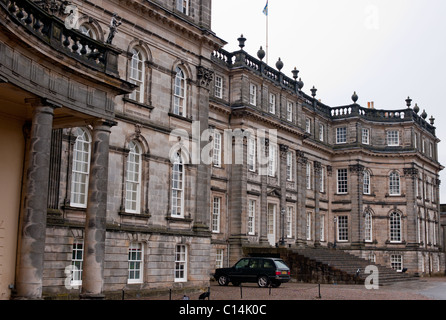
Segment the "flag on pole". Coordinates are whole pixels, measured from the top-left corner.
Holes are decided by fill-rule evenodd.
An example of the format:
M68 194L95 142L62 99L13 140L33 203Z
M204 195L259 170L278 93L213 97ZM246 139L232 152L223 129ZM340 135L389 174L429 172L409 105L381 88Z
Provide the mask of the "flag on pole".
M266 4L264 8L263 12L267 17L268 15L268 0L267 0Z

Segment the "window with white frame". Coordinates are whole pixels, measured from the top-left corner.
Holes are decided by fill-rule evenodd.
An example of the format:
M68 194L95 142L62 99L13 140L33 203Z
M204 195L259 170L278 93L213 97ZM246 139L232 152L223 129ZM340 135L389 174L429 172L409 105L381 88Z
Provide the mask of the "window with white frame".
M388 146L399 146L399 131L395 130L390 130L388 131L387 132L387 142Z
M249 199L248 204L248 225L247 223L248 233L250 235L254 235L255 233L255 226L256 206L256 200Z
M312 167L311 169L311 164L312 163L308 162L306 164L306 186L307 190L310 190L312 188L311 177L312 177L311 173Z
M319 127L319 139L322 143L324 140L324 134L325 128L323 124L320 124Z
M143 104L144 100L145 80L144 82L145 75L144 60L142 52L139 48L133 48L131 51L132 57L130 63L130 67L129 78L130 82L138 86L130 95L130 99L134 100Z
M216 249L216 268L223 268L224 256L224 249Z
M414 135L414 142L413 140L414 149L418 149L418 135L416 132Z
M254 172L256 171L256 139L251 137L248 140L248 160L247 158L248 169L249 171Z
M325 172L326 170L324 166L322 166L320 170L320 190L319 190L321 193L325 192Z
M363 173L363 194L370 195L371 193L371 176L369 171L368 170L364 170Z
M84 243L83 239L75 239L72 246L72 258L71 260L72 272L70 284L73 287L82 285L83 260L84 247Z
M276 176L277 166L277 148L275 144L270 144L269 147L269 153L268 170L268 174L270 177L274 177Z
M128 283L143 283L143 248L141 243L131 243L129 247L128 258Z
M365 128L363 128L362 131L362 144L369 145L370 143L370 130Z
M126 190L125 207L125 211L129 213L140 213L140 206L141 184L141 173L142 153L141 148L138 143L133 141L129 143L129 147L130 151L127 157L126 174Z
M71 191L70 204L72 207L87 208L87 201L89 177L91 152L91 137L88 131L82 128L77 128L74 132L76 139L73 150Z
M189 15L189 0L176 0L177 10L186 15Z
M402 237L401 232L402 232L401 219L401 215L397 212L392 212L390 215L389 219L390 227L390 241L393 242L401 242Z
M216 167L221 167L222 159L222 137L221 133L216 130L215 129L213 139L214 137L213 152L213 165Z
M250 92L249 101L251 105L256 106L257 104L257 88L255 84L251 83L250 86Z
M214 94L216 98L223 98L223 79L221 76L217 75L215 77L214 90Z
M347 169L338 169L337 172L337 193L340 194L347 194L348 192L348 173Z
M171 217L184 217L184 167L181 155L177 153L174 158L174 162L172 168L172 176L171 197L171 201L172 206L171 211Z
M292 230L292 226L294 213L294 209L292 206L288 206L287 208L286 223L286 237L288 238L292 238L293 234Z
M367 211L365 214L364 225L365 233L364 233L366 243L367 242L372 242L372 235L373 229L372 218L372 213Z
M393 254L390 256L391 268L394 270L398 272L402 272L403 268L403 260L402 255L394 254Z
M272 93L270 93L269 96L269 113L274 114L276 114L276 95Z
M287 154L287 168L286 166L287 172L287 181L292 181L293 179L293 153L292 151L288 151Z
M175 282L186 282L187 280L187 246L182 244L178 245L176 245L175 250L175 261L174 278Z
M337 240L341 242L343 241L347 241L349 240L348 223L348 216L339 216L337 219Z
M311 135L311 120L308 118L306 118L306 127L305 129L306 133L310 133Z
M338 144L342 144L347 143L347 128L345 127L340 127L336 128L336 143Z
M186 115L186 80L185 75L183 71L180 67L177 67L175 71L174 92L174 97L173 114L185 117Z
M325 215L320 215L320 241L325 241Z
M312 213L310 212L307 213L306 226L306 238L307 240L311 240L312 238Z
M212 232L217 233L221 232L220 231L220 226L221 206L221 198L219 197L215 197L213 198L212 213Z
M287 104L287 121L288 121L292 122L293 120L293 103L288 101Z
M400 183L400 174L396 171L392 171L389 176L389 195L399 195L401 194Z
M376 261L376 256L373 252L369 252L368 256L368 260L371 262L375 263Z

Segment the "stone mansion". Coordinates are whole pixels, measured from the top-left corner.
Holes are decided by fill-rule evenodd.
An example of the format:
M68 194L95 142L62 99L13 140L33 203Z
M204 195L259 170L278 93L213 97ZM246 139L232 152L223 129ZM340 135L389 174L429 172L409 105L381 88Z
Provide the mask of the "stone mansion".
M280 60L273 66L265 64L263 49L253 55L244 51L245 37L239 37L239 51L229 52L224 49L226 43L211 30L211 0L75 0L68 4L58 0L0 0L0 138L1 157L0 276L0 299L22 298L31 299L69 295L89 299L109 297L124 290L143 291L208 287L213 269L234 264L248 247L334 247L391 268L426 275L445 272L444 238L440 221L439 172L444 168L438 161L438 145L433 118L406 97L391 111L358 104L360 92L351 94L344 106L328 106L319 101L316 88L306 89L296 68L286 75Z

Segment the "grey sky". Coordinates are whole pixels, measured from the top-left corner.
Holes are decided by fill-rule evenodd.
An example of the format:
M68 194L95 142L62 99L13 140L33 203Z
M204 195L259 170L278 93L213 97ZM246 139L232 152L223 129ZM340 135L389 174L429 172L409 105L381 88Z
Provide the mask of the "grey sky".
M280 56L284 64L283 72L291 77L291 71L296 66L305 85L304 90L308 95L313 85L318 89L317 97L330 106L346 105L352 102L350 98L355 90L359 97L358 103L366 108L369 101L375 101L375 108L395 110L406 108L405 100L409 95L418 106L436 119L437 137L443 141L439 146L439 162L446 166L446 113L443 103L445 89L446 63L446 1L439 0L269 0L268 36L268 63L273 67ZM238 38L242 33L247 39L244 50L254 56L261 45L266 50L266 17L262 12L267 0L213 0L213 16L212 29L219 37L228 42L225 49L229 51L238 50ZM441 172L441 201L446 202L446 172Z

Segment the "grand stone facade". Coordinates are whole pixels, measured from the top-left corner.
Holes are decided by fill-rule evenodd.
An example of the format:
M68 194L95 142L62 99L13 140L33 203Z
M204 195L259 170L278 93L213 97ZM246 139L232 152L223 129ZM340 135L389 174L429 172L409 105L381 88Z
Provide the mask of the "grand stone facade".
M225 42L211 30L211 0L103 1L100 6L88 1L74 1L69 8L78 15L73 24L64 24L64 10L24 0L12 2L1 0L0 68L3 134L13 137L2 145L2 152L11 155L1 170L14 190L3 194L2 203L15 199L5 210L0 222L2 298L35 298L70 295L88 299L110 297L123 291L140 293L171 289L186 290L207 287L214 268L232 264L243 255L243 247L308 246L334 247L400 270L423 274L444 273L445 266L440 218L439 185L438 139L435 135L434 119L429 120L409 99L394 111L359 106L356 92L350 105L330 107L318 101L316 88L310 89L311 95L305 93L296 69L291 78L282 73L283 64L280 60L274 68L265 64L261 49L256 58L243 51L245 38L239 37L240 50L232 53L223 49ZM4 237L5 229L18 231Z

